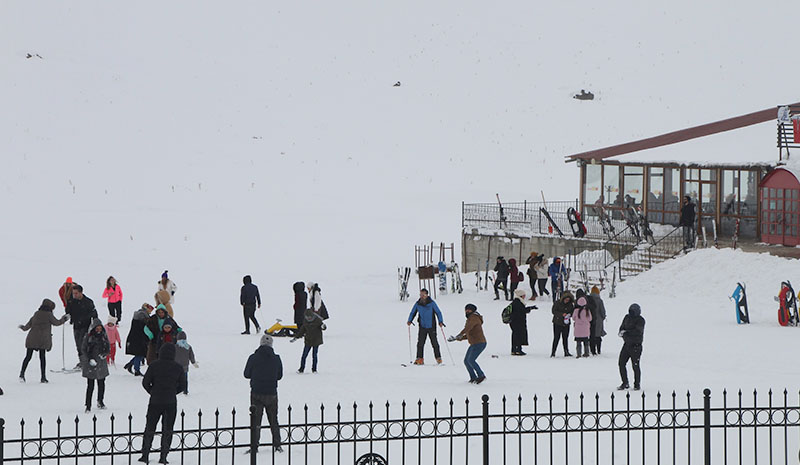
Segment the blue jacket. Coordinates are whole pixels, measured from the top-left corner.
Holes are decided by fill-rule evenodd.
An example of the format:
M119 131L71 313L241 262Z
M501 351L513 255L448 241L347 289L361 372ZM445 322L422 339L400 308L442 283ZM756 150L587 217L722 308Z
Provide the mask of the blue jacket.
M559 264L555 262L558 257L554 257L552 262L548 269L548 274L553 281L557 281L560 272L564 272L566 271L564 267L563 262Z
M256 394L277 395L277 383L282 377L282 363L279 355L275 354L273 348L266 345L261 345L248 359L244 372L244 377L250 380L251 392Z
M418 320L421 327L427 329L435 327L434 314L438 321L443 324L443 318L440 310L437 305L432 299L428 298L426 303L422 303L419 299L414 305L408 318L408 322L412 322L415 315L419 314Z

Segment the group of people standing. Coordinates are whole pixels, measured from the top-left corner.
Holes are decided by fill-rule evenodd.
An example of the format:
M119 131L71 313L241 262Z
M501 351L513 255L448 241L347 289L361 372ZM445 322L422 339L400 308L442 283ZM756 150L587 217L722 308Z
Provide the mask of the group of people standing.
M507 261L503 256L498 256L494 267L495 275L493 288L495 293L495 300L500 300L499 290L503 289L505 300L513 301L515 292L524 281L525 274L527 274L531 291L531 300L536 300L539 296L552 295L553 301L557 301L562 289L564 276L566 271L560 257L554 257L550 264L544 254L532 251L526 261L527 271L524 275L519 269L516 259L512 258ZM547 291L546 286L549 279L551 283L551 291Z

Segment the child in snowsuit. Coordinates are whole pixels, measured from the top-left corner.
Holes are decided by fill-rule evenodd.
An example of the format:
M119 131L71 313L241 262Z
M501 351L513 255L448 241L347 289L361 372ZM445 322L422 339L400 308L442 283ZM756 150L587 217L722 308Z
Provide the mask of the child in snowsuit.
M164 344L170 343L175 344L177 341L177 337L180 330L175 322L171 318L167 318L163 323L161 331L159 334L156 349L157 353Z
M117 327L117 318L113 316L109 316L105 329L108 339L110 347L110 351L106 359L107 363L115 365L115 360L116 348L119 347L121 348L121 339Z
M196 369L199 366L196 361L192 346L187 341L187 337L185 331L180 331L177 335L176 352L175 361L182 366L184 374L183 374L185 390L182 392L188 396L188 376L189 366L190 362Z
M306 360L309 352L312 352L312 372L317 373L318 353L319 346L323 344L323 340L322 331L326 329L326 325L323 322L321 317L311 309L307 309L304 315L304 319L303 326L299 328L295 336L289 342L294 342L302 336L304 337L304 347L300 367L297 373L303 373L305 368Z
M588 306L587 296L579 294L573 313L574 327L574 338L576 342L576 355L578 358L582 357L589 357L589 343L592 314ZM581 288L577 292L582 293ZM583 346L583 355L582 353Z

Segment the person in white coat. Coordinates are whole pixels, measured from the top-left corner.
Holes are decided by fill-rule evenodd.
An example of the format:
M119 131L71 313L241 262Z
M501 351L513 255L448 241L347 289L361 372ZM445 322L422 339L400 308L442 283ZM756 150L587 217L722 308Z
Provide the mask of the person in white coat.
M158 283L158 291L167 291L170 296L169 304L174 304L174 297L177 287L173 281L168 278L168 271L166 270L161 274L161 279Z
M310 280L307 284L308 293L310 300L311 309L317 314L324 320L328 319L329 317L327 309L322 299L321 294L321 290L318 284Z

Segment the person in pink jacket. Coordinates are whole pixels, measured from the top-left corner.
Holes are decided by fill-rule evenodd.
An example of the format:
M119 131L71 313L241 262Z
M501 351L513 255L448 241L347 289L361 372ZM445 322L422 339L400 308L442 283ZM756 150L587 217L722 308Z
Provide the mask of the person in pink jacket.
M115 358L116 348L121 346L121 339L117 327L117 320L114 316L109 316L105 329L109 344L110 351L106 358L106 363L115 365Z
M121 321L122 313L122 298L123 296L121 288L117 283L113 276L109 276L106 283L106 287L101 297L108 299L108 303L109 315L116 318L117 323Z
M578 290L579 295L573 314L574 328L574 337L576 342L577 358L584 357L589 357L590 351L589 351L590 325L592 319L592 315L588 305L588 301L585 295L581 295L581 290ZM583 345L583 356L581 349Z

